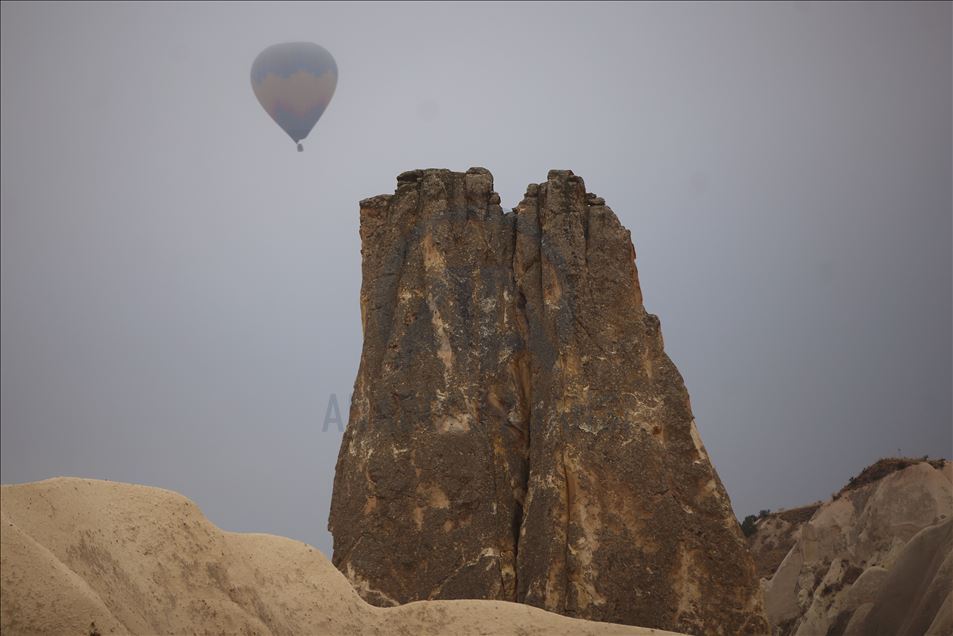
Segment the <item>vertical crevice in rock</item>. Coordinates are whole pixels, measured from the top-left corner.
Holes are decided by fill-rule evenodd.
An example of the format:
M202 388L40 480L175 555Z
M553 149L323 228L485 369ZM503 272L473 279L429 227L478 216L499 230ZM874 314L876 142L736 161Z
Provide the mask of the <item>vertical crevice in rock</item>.
M516 566L519 558L520 536L522 526L528 480L531 469L529 454L531 439L530 414L532 406L532 394L531 375L526 347L528 336L527 322L525 313L526 299L518 283L516 271L518 224L519 223L515 209L505 216L510 224L511 233L509 243L510 254L509 269L511 288L516 300L509 309L518 337L518 344L512 360L512 370L519 406L516 425L520 431L523 443L520 448L522 468L516 476L516 481L513 487L515 502L510 530L513 542L513 558L514 570L512 594L506 600L516 601L518 597L519 581L519 572ZM509 424L514 425L511 418Z
M695 633L728 634L766 631L754 569L722 485L700 442L682 377L665 353L658 319L644 310L630 235L609 207L570 171L551 170L544 184L531 184L513 213L503 214L488 171L477 167L460 174L436 169L401 174L395 194L361 201L363 276L361 302L365 339L349 424L338 460L329 526L334 536L334 562L366 600L382 605L431 598L484 598L514 600L579 617Z

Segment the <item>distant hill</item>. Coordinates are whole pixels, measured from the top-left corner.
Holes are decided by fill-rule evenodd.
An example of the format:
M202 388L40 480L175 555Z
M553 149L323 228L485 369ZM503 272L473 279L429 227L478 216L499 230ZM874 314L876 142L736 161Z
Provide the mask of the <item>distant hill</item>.
M786 510L781 510L762 516L755 521L755 534L751 535L748 539L759 577L770 578L798 539L800 526L809 520L822 504L818 503Z
M858 476L850 478L848 482L838 493L839 495L877 481L895 472L920 463L927 463L937 469L942 469L948 460L943 459L913 458L892 457L881 459L863 469Z
M747 540L762 579L766 609L775 634L782 636L865 636L869 634L953 635L953 465L942 459L892 457L879 460L854 477L827 502L765 514L756 520Z

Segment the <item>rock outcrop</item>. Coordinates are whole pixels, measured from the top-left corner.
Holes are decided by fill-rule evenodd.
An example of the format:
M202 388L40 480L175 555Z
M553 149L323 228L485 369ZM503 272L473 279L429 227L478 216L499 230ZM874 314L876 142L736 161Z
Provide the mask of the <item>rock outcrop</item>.
M36 483L2 487L0 503L0 633L12 635L203 634L313 635L499 635L525 636L574 635L665 636L656 630L576 620L519 604L497 601L433 601L383 609L366 604L320 552L298 541L270 535L222 532L207 520L193 502L173 492L142 486L93 480L59 478Z
M725 491L698 435L683 380L664 350L658 318L645 312L629 233L601 198L586 192L582 179L568 171L551 171L545 183L530 186L516 210L504 214L489 171L476 167L464 173L420 169L399 176L397 192L361 201L363 350L349 421L337 463L329 527L334 536L334 562L366 600L383 606L425 599L479 598L517 601L572 616L705 634L766 632L753 565Z
M908 460L881 460L863 472L831 500L818 507L811 519L781 533L796 539L773 576L764 580L765 604L775 635L789 636L890 634L894 635L953 634L953 464ZM758 530L751 538L756 560L761 560L762 551L773 549L770 537L777 533L772 517L758 521Z
M748 540L750 550L755 562L756 569L759 577L770 578L777 570L783 560L799 538L801 526L812 518L822 503L818 502L806 506L769 513L756 520L756 531Z

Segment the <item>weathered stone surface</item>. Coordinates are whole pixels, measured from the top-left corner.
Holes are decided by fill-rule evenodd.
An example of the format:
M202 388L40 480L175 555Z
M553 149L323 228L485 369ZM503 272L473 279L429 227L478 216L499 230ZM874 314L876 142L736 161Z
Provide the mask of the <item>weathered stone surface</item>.
M801 528L814 514L821 505L821 501L809 505L791 509L779 510L758 518L755 522L755 532L747 539L750 551L754 559L758 576L768 578L772 576L799 538Z
M944 634L953 634L953 562L953 517L920 531L907 543L888 572L870 609L851 631L858 636L871 635L892 635L915 636L921 634L940 636Z
M705 634L766 632L754 568L724 489L699 438L682 378L664 351L658 319L644 310L630 235L611 210L570 171L550 171L545 183L530 186L516 210L504 214L485 168L464 173L428 169L401 174L395 195L370 198L360 204L364 282L361 297L365 341L350 418L338 460L329 526L334 536L334 562L367 600L382 605L437 598L489 598L519 601L572 616Z
M875 463L819 508L792 533L795 541L774 574L763 581L767 614L775 634L781 636L949 633L953 617L943 603L953 604L953 555L949 555L953 532L953 466L948 462L888 459ZM761 560L759 552L769 549L769 542L756 540L763 530L771 534L774 528L770 518L759 521L752 545L756 559ZM928 629L935 622L937 630Z
M512 268L514 218L493 202L492 175L480 168L463 174L442 170L414 171L399 175L396 195L361 201L363 284L361 294L364 346L350 417L337 466L330 524L335 534L335 563L369 602L383 605L430 598L472 598L515 599L516 534L525 492L528 442L525 421L529 406L522 391L527 355L518 329Z

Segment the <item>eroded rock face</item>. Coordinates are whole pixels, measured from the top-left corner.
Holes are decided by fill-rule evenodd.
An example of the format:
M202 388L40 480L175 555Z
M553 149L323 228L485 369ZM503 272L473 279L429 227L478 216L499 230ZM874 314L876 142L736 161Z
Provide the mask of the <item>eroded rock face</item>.
M791 509L777 511L758 518L755 524L756 532L748 538L749 549L755 562L758 577L770 578L777 570L784 558L799 539L801 527L811 519L822 503L818 502L809 505Z
M873 479L859 479L819 507L810 519L800 525L793 545L773 575L764 581L766 610L775 634L786 636L894 634L948 634L953 626L953 615L949 610L953 601L953 554L953 465L948 463L920 461ZM896 460L883 460L870 468L888 465Z
M395 194L361 201L364 282L361 297L365 341L349 422L338 460L329 526L334 536L334 562L368 601L383 605L438 598L488 598L519 601L572 616L706 634L765 633L754 568L726 494L698 436L683 380L664 351L658 319L644 310L630 235L601 198L587 193L582 179L567 171L551 171L545 183L531 186L515 211L503 214L488 171L476 168L462 174L438 169L401 174Z

